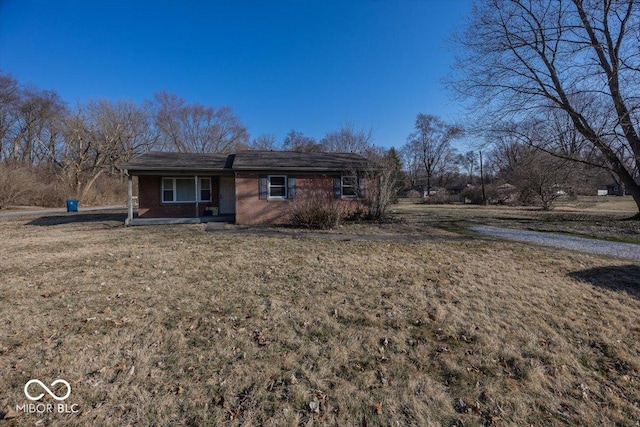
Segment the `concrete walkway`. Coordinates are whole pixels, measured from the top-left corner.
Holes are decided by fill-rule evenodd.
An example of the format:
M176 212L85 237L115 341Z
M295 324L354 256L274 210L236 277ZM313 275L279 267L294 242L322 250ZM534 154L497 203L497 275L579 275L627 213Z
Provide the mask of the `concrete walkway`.
M605 255L620 258L640 261L640 245L628 243L615 242L558 234L517 229L513 229L489 226L476 226L469 228L473 231L483 234L504 239L536 244L541 245L562 248L582 252Z

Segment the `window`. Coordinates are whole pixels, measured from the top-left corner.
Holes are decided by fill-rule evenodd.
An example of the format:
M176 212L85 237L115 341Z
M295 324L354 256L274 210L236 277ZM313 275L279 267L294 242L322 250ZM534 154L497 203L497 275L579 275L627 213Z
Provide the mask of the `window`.
M200 201L211 201L211 180L208 178L201 178L200 181Z
M195 181L195 177L187 177L183 178L162 178L162 202L169 203L191 202L202 201L211 201L211 178L199 178L198 187L198 191L196 191ZM196 201L196 192L199 192L199 197Z
M287 197L287 193L286 176L268 176L268 198L280 198L284 199Z
M355 176L342 176L342 189L341 193L342 197L351 198L358 197L358 178Z
M295 199L296 195L296 176L276 175L260 175L258 181L259 199L264 200L273 199L277 200L290 199Z
M365 191L366 183L365 177L352 175L334 176L334 197L338 199L343 198L347 199L364 198L366 197Z
M162 193L162 201L165 202L170 201L174 201L174 188L175 180L173 179L168 178L164 178L162 188L163 186Z

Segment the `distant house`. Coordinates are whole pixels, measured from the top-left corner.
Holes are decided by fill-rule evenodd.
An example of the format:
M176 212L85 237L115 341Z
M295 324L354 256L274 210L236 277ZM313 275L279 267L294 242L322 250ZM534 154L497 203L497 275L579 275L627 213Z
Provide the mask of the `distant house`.
M611 195L620 196L629 195L629 193L627 192L624 184L612 183L607 185L607 195Z
M431 187L428 192L426 185L415 185L413 186L404 188L398 192L398 197L411 197L412 194L417 194L417 197L425 198L429 196L437 195L443 191L443 189L438 187Z
M366 197L367 183L363 173L368 167L367 160L359 155L348 153L310 153L267 151L250 151L231 154L210 154L163 152L151 152L143 154L118 167L129 177L129 206L131 206L132 177L138 177L138 217L142 219L149 218L198 218L210 216L223 216L238 224L274 224L287 222L291 205L295 200L310 197L328 197L344 203L346 208L354 207ZM127 223L133 223L133 213L130 208Z
M398 196L401 197L405 198L406 197L410 197L414 194L415 194L419 195L417 197L425 198L426 194L426 187L421 185L414 185L416 186L406 187L402 189L398 192Z

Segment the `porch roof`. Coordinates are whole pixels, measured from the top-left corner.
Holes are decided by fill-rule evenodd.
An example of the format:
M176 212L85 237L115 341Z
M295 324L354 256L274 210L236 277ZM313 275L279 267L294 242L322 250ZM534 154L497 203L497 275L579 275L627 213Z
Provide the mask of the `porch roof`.
M136 157L127 163L119 166L120 169L132 172L161 171L205 171L209 172L214 171L225 171L230 172L233 161L233 154L186 153L170 152L149 152Z

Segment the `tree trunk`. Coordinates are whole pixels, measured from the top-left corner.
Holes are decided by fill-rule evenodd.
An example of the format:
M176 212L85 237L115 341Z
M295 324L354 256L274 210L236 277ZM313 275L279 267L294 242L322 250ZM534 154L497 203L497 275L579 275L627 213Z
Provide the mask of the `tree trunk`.
M88 192L99 177L102 175L103 171L104 170L100 169L93 175L85 185L82 191L81 198L82 199L86 199Z
M622 176L621 179L624 189L630 193L636 205L638 212L633 218L640 220L640 187L632 178L624 179ZM625 194L623 190L623 196Z

